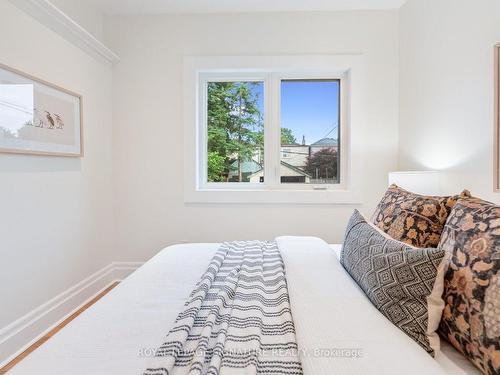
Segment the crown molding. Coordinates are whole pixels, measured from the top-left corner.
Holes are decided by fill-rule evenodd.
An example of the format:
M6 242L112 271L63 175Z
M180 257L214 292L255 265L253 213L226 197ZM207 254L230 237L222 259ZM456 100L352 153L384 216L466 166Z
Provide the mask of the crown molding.
M48 0L8 0L15 6L31 16L42 24L81 49L88 53L101 58L110 63L115 63L120 60L119 56L92 35L71 18L54 5Z

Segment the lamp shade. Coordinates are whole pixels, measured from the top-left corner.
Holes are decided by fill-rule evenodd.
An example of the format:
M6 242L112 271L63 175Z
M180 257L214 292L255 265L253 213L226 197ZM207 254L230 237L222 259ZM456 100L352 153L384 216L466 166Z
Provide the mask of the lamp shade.
M441 191L440 184L440 174L436 171L407 171L403 172L389 172L389 185L395 184L404 189L417 194L428 195L440 195Z

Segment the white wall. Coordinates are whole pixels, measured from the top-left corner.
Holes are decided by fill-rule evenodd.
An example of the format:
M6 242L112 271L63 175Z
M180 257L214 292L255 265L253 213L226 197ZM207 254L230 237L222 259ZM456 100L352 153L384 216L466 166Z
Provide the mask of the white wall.
M122 260L144 260L171 243L183 241L214 241L257 238L264 239L286 234L319 236L330 242L339 242L353 206L276 205L268 204L210 204L200 205L183 203L183 150L182 85L183 55L251 55L364 53L367 75L371 77L367 92L366 116L368 123L365 176L364 201L361 209L370 214L386 187L387 172L396 168L398 140L398 11L368 11L362 12L285 13L205 15L117 16L105 19L106 43L122 57L114 70L113 96L114 136L115 209L117 250Z
M500 2L496 0L409 0L400 13L400 169L436 169L445 171L443 180L445 192L457 192L464 188L469 188L473 194L500 203L500 194L493 192L493 134L494 130L493 93L493 46L500 41Z
M87 277L113 260L112 218L112 114L111 110L112 78L112 67L96 60L43 26L5 0L0 0L0 62L81 94L84 100L83 111L85 154L83 159L71 158L0 154L0 325L3 327Z

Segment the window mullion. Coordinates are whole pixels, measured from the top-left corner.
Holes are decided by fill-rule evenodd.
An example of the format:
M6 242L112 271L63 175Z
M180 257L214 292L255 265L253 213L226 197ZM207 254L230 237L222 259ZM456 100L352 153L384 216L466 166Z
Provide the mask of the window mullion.
M279 81L275 75L269 74L266 79L266 106L265 113L266 111L265 132L265 181L266 187L273 188L279 188L280 144L280 135L279 90Z

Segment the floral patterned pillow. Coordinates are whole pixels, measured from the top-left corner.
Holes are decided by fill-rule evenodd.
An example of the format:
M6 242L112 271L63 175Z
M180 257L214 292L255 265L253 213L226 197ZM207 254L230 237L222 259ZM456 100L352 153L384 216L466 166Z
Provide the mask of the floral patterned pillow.
M445 302L445 306L439 329L440 333L455 347L467 357L485 374L500 374L500 206L475 198L459 199L446 223L439 246L445 253L448 268L445 273L443 298Z
M460 196L470 196L469 192L465 190L461 195L449 196L425 196L412 193L401 188L394 184L389 187L389 188L378 205L372 217L372 222L380 229L393 238L419 248L434 247L438 245L444 225L450 213Z

